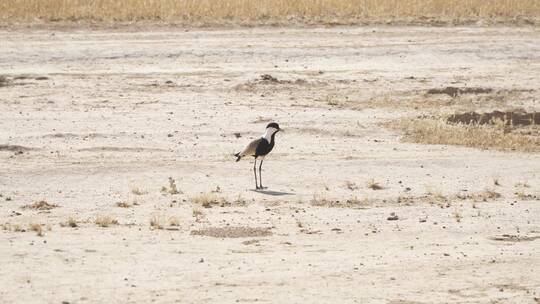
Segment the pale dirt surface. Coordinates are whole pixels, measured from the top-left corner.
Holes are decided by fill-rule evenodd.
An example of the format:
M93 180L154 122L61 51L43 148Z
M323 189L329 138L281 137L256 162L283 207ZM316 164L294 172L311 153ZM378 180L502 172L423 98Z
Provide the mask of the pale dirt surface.
M456 28L369 27L359 28L192 30L159 28L148 32L69 30L4 30L0 32L0 73L8 76L8 85L0 87L0 145L19 145L25 148L0 147L0 222L5 228L0 231L0 303L236 303L540 303L540 154L403 143L399 133L382 128L379 124L395 118L460 110L540 109L540 29L532 27ZM236 163L232 155L262 133L269 120L278 121L285 131L276 136L276 147L264 162L263 183L269 187L266 192L254 192L251 159ZM447 86L493 88L493 93L458 97L425 94L428 89ZM217 189L215 195L228 203L207 208L193 204L190 198ZM118 218L119 224L104 229L93 223L98 214ZM47 211L22 208L41 199L60 206ZM502 194L499 198L476 199L456 197L483 194L487 189ZM43 238L28 230L29 223L43 223ZM172 176L181 194L163 193ZM151 217L163 218L164 229L151 229ZM343 207L312 206L315 197ZM80 222L77 228L61 227L71 216ZM281 82L259 81L261 74L270 74ZM373 191L366 185L372 179L384 187ZM168 218L177 217L180 227L168 227ZM128 202L132 208L116 207L117 202ZM386 220L393 211L399 216L395 221ZM25 232L14 232L16 224Z

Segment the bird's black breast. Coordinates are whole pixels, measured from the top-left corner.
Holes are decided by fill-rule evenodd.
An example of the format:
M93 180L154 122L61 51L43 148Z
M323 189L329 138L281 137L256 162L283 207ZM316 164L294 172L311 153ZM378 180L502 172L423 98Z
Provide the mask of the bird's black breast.
M256 157L260 156L264 156L271 152L274 146L274 141L272 140L273 141L269 143L265 138L262 138L260 142L257 146L255 155Z

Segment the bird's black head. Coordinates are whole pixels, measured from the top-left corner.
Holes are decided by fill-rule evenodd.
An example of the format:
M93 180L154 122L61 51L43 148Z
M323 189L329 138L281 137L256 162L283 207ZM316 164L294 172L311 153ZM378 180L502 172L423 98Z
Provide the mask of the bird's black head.
M275 128L278 132L280 129L280 128L278 124L273 122L271 123L269 123L266 128L268 129L269 128Z

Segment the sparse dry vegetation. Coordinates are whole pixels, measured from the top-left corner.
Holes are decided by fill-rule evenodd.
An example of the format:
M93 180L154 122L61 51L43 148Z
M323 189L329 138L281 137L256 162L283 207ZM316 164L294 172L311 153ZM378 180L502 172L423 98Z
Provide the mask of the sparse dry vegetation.
M50 210L55 208L59 206L58 205L49 203L47 201L41 200L42 201L35 202L35 203L24 206L25 209L31 209L43 211L46 210Z
M373 179L369 179L371 180L368 180L367 185L368 188L374 190L380 190L384 189L380 184Z
M95 220L95 224L101 227L108 227L114 225L118 225L119 223L117 219L109 215L98 215Z
M175 179L174 179L171 177L168 178L168 183L169 183L168 187L164 186L161 188L161 192L171 194L171 195L182 194L183 192L178 190L177 187Z
M157 213L159 214L153 214L150 219L150 225L152 229L160 229L158 230L164 229L177 230L179 229L173 229L169 227L179 227L180 223L179 219L175 216L166 216L165 214L161 214ZM169 228L166 227L168 226Z
M404 130L404 140L416 143L452 145L459 145L487 149L512 150L528 152L540 151L540 136L535 135L538 126L533 126L518 129L510 128L503 123L499 124L471 124L467 125L463 124L449 124L443 119L418 118L420 119L403 119L386 125L396 129Z
M143 195L148 194L148 191L145 190L138 187L132 187L131 189L131 193L133 193L135 195Z
M43 237L43 229L41 224L33 223L32 222L29 226L29 230L31 231L35 231L37 236Z
M205 208L210 208L214 205L218 205L222 204L224 200L213 193L204 193L193 197L191 200L194 204L200 205Z
M472 200L476 202L486 202L488 201L497 199L501 197L501 194L495 191L491 190L486 190L484 191L467 194L459 194L456 196L458 199L467 200Z
M504 20L514 22L521 19L534 21L540 14L540 3L535 0L471 0L467 1L453 0L432 0L428 1L412 0L405 1L395 0L324 0L320 1L302 0L295 1L275 0L101 0L82 1L78 0L13 0L0 2L0 20L9 21L33 21L37 18L46 21L77 21L81 20L102 21L127 21L152 20L196 24L277 24L303 23L350 24L366 22L386 22L393 21L416 22L467 22L484 19Z
M123 202L117 202L116 205L117 207L124 208L131 208L133 205L125 201L121 201Z
M60 223L60 226L63 227L69 227L74 228L78 227L78 224L76 219L72 217L69 217L67 221L63 222Z
M152 215L151 219L150 220L150 226L155 229L163 229L164 227L163 221L163 217L160 215Z
M222 207L231 206L245 206L247 202L245 200L241 195L237 195L239 196L233 200L230 200L224 197L217 196L213 190L212 192L202 193L191 198L191 200L194 204L199 205L205 208L212 208L212 206L218 206Z
M357 184L356 186L356 183L350 181L346 181L345 184L346 188L352 191L360 189L359 188Z
M314 194L312 199L309 203L313 206L319 207L342 208L365 208L371 203L367 199L361 200L356 197L352 197L347 199L339 200L330 199L325 196L321 194Z

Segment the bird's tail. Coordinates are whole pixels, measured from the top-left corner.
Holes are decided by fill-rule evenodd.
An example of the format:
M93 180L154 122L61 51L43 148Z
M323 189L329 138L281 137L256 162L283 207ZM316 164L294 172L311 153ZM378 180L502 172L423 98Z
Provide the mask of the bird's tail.
M233 155L237 157L236 162L241 161L239 160L243 157L240 155L240 152L237 153Z

